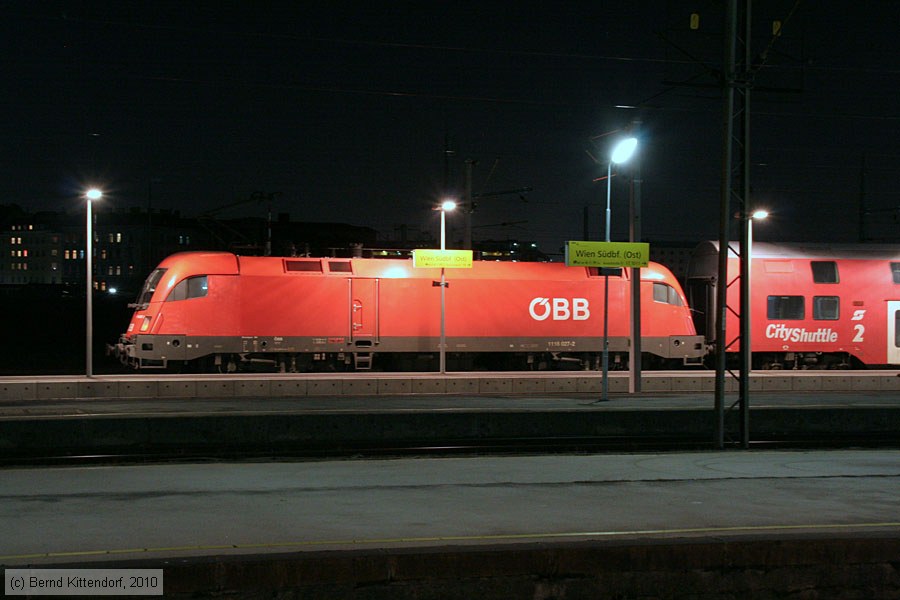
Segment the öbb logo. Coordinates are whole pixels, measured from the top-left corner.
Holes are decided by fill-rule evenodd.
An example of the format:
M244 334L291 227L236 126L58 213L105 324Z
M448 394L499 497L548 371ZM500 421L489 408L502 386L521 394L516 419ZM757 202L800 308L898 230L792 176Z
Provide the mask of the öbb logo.
M534 320L543 321L550 318L555 321L565 320L582 321L587 320L590 316L589 303L587 299L583 298L574 298L570 300L566 298L548 298L538 297L533 299L529 305L529 314Z

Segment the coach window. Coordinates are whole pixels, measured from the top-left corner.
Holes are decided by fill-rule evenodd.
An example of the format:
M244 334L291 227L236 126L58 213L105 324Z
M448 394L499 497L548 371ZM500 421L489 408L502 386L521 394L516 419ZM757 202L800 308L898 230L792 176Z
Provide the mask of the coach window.
M811 261L811 265L814 283L839 283L838 269L835 261Z
M893 283L900 284L900 262L891 262L891 269L892 273Z
M804 296L768 296L767 303L767 317L771 320L801 320L805 318L804 301Z
M653 301L665 303L677 306L682 306L682 302L680 297L677 292L673 287L663 283L653 283Z
M206 297L208 290L208 283L207 276L198 276L190 277L178 283L170 293L166 301L177 301L202 297Z
M838 296L815 296L813 299L813 318L816 320L839 320L839 310L840 300Z

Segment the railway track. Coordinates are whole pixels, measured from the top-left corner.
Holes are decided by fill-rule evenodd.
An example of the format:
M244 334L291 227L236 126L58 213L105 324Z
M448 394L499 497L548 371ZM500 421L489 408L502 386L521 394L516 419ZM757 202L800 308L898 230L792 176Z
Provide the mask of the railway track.
M516 455L709 451L714 447L708 436L629 436L571 437L529 437L489 440L455 440L444 444L421 440L384 444L346 443L331 445L286 445L280 448L264 447L185 447L176 451L129 451L98 453L11 455L0 457L2 467L25 466L73 466L128 465L171 463L328 460L404 458L469 457ZM750 450L794 449L814 449L819 450L861 448L877 449L900 448L900 435L834 436L795 436L780 438L767 435L750 441ZM726 449L739 449L739 441L726 442Z

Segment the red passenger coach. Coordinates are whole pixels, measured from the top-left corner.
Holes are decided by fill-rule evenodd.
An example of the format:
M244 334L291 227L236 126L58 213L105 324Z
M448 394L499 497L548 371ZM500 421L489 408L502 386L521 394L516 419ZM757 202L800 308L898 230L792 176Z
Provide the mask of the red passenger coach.
M858 245L850 246L753 243L752 249L750 286L751 300L751 341L754 367L761 368L848 368L864 366L900 365L900 248L884 245ZM688 293L697 318L697 330L712 339L715 330L715 295L718 264L718 243L705 242L695 250L687 277ZM730 251L728 263L728 305L739 312L739 258ZM726 337L729 342L738 336L739 318L729 310L726 322ZM728 351L739 351L738 343Z
M391 368L401 370L434 369L440 341L440 269L414 268L411 260L262 257L247 257L218 252L188 252L168 257L148 276L131 322L114 350L124 362L138 368L161 368L189 363L203 370L231 371L254 367L284 370ZM602 348L603 316L603 277L594 269L551 263L475 262L471 269L448 269L445 314L446 349L449 368L591 368ZM654 264L641 270L643 349L655 360L696 360L706 352L701 338L697 336L680 285L664 266ZM629 269L609 278L609 347L614 367L628 354Z

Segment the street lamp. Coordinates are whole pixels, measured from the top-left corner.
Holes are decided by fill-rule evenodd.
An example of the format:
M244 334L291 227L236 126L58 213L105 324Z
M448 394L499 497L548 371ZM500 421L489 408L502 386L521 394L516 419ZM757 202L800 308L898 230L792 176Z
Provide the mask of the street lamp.
M605 241L610 243L611 209L611 169L613 163L620 164L629 160L636 150L638 143L637 138L631 137L620 141L613 147L608 164L606 206ZM609 296L608 291L608 272L604 271L604 278L603 338L602 357L602 388L601 401L608 401L608 302Z
M445 292L447 285L445 277L445 268L441 267L440 296L440 308L441 312L440 325L439 369L442 375L446 372L445 331ZM446 213L455 210L457 203L450 199L446 199L434 210L439 210L441 215L440 238L441 247L440 248L442 252L446 250Z
M752 310L750 306L752 272L753 220L764 220L769 214L765 209L757 209L746 216L745 224L746 230L746 270L741 275L741 280L744 284L741 288L741 310L743 328L741 339L741 347L747 349L743 356L743 367L748 374L752 369L751 328Z
M749 378L752 368L752 319L751 296L753 228L753 221L765 219L768 215L767 211L760 209L750 212L743 209L738 215L743 222L741 234L742 240L740 268L740 284L739 288L740 302L739 334L740 338L739 358L740 356L739 401L741 447L749 449L749 405L750 387Z
M101 199L103 195L102 191L97 188L90 188L84 195L86 202L86 319L86 377L93 377L92 360L92 333L93 329L92 316L93 279L92 264L92 202Z

